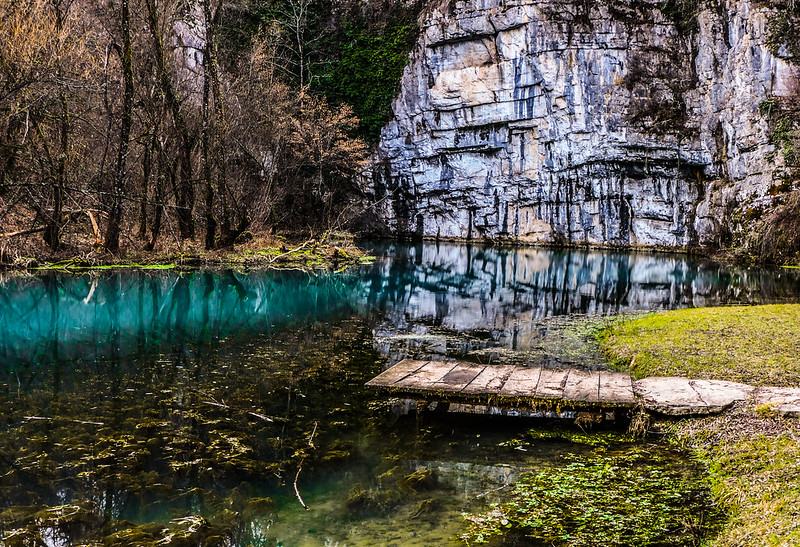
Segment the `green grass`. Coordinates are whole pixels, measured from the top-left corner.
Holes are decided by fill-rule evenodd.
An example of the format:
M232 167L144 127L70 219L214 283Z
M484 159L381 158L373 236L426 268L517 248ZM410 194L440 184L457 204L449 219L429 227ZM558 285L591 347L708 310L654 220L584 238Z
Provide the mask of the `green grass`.
M730 517L729 523L713 543L714 547L754 546L779 546L800 545L800 429L796 420L779 420L740 413L699 420L683 421L675 425L675 438L694 448L696 456L708 466L714 496Z
M800 305L794 304L687 309L654 314L629 320L623 318L613 323L599 334L603 354L618 368L628 369L638 378L653 376L681 376L695 378L725 380L757 385L800 386Z

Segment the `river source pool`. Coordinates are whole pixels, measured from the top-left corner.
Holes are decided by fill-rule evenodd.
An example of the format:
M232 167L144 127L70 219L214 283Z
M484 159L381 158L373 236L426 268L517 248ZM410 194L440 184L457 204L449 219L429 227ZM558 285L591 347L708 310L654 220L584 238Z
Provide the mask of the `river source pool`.
M0 278L0 543L6 545L178 545L360 546L377 545L696 545L714 533L726 518L714 503L702 472L686 455L663 443L636 441L614 426L585 431L569 423L496 417L437 415L405 411L404 406L363 386L365 382L402 358L457 358L481 362L604 368L588 325L614 315L680 307L798 301L800 276L792 270L736 270L675 255L426 244L373 244L374 263L340 273L208 271L117 271L12 275Z

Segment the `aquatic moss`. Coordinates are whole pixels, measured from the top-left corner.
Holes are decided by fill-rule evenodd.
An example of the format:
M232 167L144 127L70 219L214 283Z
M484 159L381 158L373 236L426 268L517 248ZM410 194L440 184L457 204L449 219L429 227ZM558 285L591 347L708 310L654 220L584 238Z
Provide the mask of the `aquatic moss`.
M675 546L696 545L712 535L724 521L724 515L713 503L708 485L678 466L652 466L654 458L644 450L634 454L620 455L615 454L587 456L567 455L561 465L523 476L516 484L510 500L492 505L485 513L464 515L470 528L461 537L466 544L509 544L512 538L530 543L558 546L579 546L600 545Z

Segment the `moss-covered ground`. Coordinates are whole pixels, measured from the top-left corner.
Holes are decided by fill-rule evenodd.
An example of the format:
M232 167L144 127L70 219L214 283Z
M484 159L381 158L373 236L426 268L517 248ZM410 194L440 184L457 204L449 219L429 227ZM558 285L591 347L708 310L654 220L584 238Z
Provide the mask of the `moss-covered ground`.
M57 270L73 272L123 268L152 269L231 268L264 269L338 270L364 263L369 263L374 258L366 255L365 251L354 244L352 234L340 233L317 238L308 235L292 234L286 236L264 235L244 237L242 241L231 247L211 250L205 250L199 242L178 243L170 244L166 241L158 250L150 251L130 248L119 254L113 255L98 248L91 251L77 254L68 249L57 254L31 248L19 250L5 261L0 261L0 270Z
M656 314L617 322L600 333L603 351L620 367L628 366L636 376L671 375L744 382L754 385L800 386L800 305L768 305L764 306L690 309ZM714 495L732 519L714 542L715 546L800 545L800 420L776 416L768 409L742 404L719 416L655 425L674 441L690 448L707 467L712 478Z
M755 385L799 386L800 379L800 304L780 304L774 305L684 309L619 320L600 332L603 353L618 367L628 369L638 378L653 376L673 376L734 381Z
M697 457L706 464L713 484L712 489L714 495L730 517L730 521L713 543L713 547L754 546L783 546L800 545L800 422L796 419L782 419L743 408L718 416L696 420L686 420L673 424L660 424L673 440L693 449Z

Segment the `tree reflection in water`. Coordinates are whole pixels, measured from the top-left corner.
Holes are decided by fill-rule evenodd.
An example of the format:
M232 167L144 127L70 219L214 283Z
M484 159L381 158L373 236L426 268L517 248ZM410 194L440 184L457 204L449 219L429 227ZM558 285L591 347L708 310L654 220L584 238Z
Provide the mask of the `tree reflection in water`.
M99 274L14 276L0 280L0 530L6 545L66 545L78 540L143 546L161 541L216 544L257 544L268 532L253 524L252 516L270 514L270 496L291 491L299 466L307 486L327 468L376 465L375 460L397 462L412 448L421 449L420 430L387 427L388 416L363 384L395 356L380 355L374 332L421 333L438 328L457 333L489 332L478 344L524 349L532 345L542 318L575 313L604 314L641 309L797 299L799 278L793 272L734 271L673 256L424 244L376 246L377 261L360 272L341 274L202 272L108 272Z

